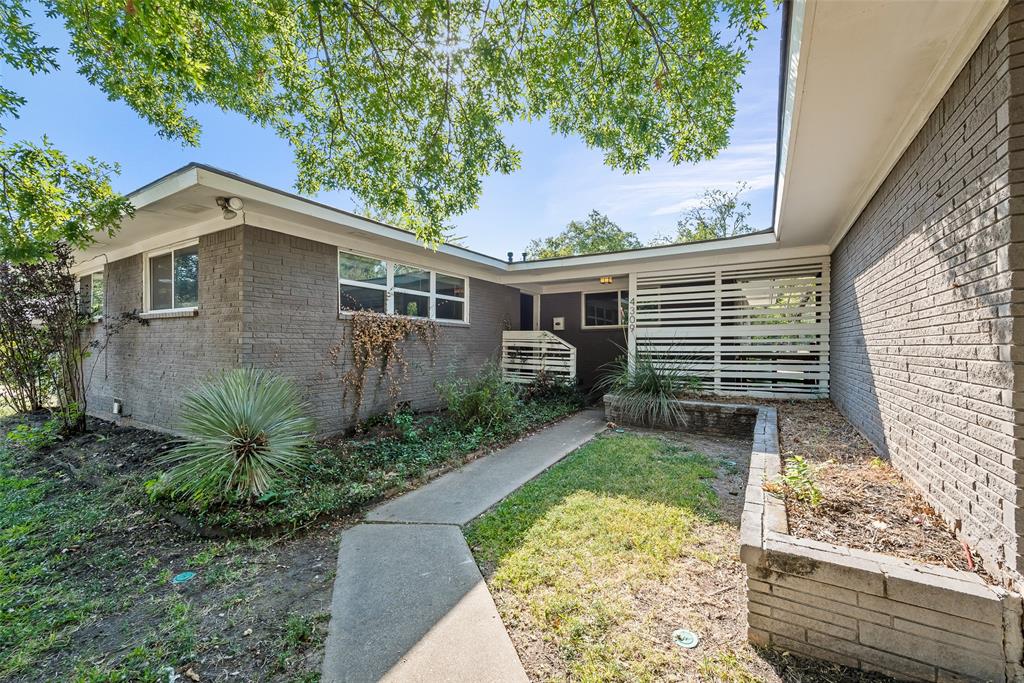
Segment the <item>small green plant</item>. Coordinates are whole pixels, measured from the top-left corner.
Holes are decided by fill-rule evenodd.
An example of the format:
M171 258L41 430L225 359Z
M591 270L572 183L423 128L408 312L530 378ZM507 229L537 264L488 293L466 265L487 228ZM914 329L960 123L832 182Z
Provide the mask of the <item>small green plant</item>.
M6 434L7 439L14 444L29 451L36 452L54 443L58 438L61 427L61 421L56 418L50 418L40 425L33 425L26 423L20 423Z
M171 467L161 476L160 489L175 497L189 497L201 503L235 499L251 501L265 495L275 487L295 479L309 461L309 445L314 426L293 385L285 379L259 370L239 369L225 374L185 396L181 410L182 428L188 441L159 459L158 464Z
M414 414L406 409L395 413L392 417L392 422L402 441L408 443L414 443L420 440L419 430L416 425Z
M631 364L628 355L623 349L623 354L604 366L596 386L599 390L619 396L619 408L624 422L645 426L670 425L679 422L681 409L675 401L684 396L699 393L701 386L701 378L688 370L688 362L662 361L648 354L633 354Z
M822 500L822 493L817 484L817 476L818 468L799 454L788 459L785 464L783 473L779 478L777 485L781 492L790 497L816 507Z
M500 368L495 363L487 363L472 379L453 378L437 384L437 389L449 412L463 430L470 431L476 428L481 428L486 431L503 427L504 423L512 421L521 404L514 386L504 381Z

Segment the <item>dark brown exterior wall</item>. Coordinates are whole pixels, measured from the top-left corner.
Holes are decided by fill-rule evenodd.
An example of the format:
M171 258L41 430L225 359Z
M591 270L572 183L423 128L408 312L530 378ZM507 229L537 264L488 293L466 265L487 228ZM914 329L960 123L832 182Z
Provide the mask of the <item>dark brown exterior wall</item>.
M338 317L337 247L255 227L245 228L245 309L241 349L242 365L271 369L295 379L311 406L321 432L338 432L352 425L352 398L346 398L343 377L351 366L350 323ZM410 368L401 383L400 401L408 401L414 409L429 409L439 406L434 383L452 374L464 376L476 372L485 362L499 358L502 330L519 328L519 290L481 280L469 279L469 325L439 324L439 333L433 357L423 343L414 339L403 345ZM379 412L388 406L388 392L378 389L375 372L368 372L360 418Z
M113 398L123 400L125 415L135 422L173 430L177 423L177 409L184 391L215 373L238 365L242 317L242 228L237 227L202 236L199 241L199 308L197 316L148 320L147 325L129 324L119 333L111 336L105 348L97 348L87 363L89 413L110 419ZM143 310L143 265L142 254L108 263L105 268L106 310L108 324L120 313ZM104 328L98 324L92 326L92 333L102 343Z
M986 561L989 568L1010 577L1021 568L1021 447L1020 350L1022 231L1022 108L1018 93L1024 93L1022 6L1014 2L1001 16L832 256L831 305L831 394L836 405L926 497Z
M583 329L581 323L582 305L580 292L546 294L541 296L541 329L552 332L577 348L577 375L580 386L585 390L590 391L602 372L603 367L623 353L622 349L626 348L626 339L623 329ZM552 318L560 316L565 318L565 331L553 331Z

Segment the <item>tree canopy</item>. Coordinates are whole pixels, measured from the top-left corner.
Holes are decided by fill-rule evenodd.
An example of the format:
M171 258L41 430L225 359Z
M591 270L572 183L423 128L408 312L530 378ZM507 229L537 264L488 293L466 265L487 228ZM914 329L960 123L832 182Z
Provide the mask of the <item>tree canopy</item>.
M737 185L736 190L710 189L705 190L698 204L685 212L677 224L674 234L657 237L651 244L668 244L692 242L731 237L751 233L754 229L748 222L752 207L748 201L741 200L741 196L750 186L742 182Z
M636 234L622 229L608 217L596 210L592 210L585 221L571 221L560 234L547 238L532 240L527 248L527 258L547 258L614 251L641 247L642 243Z
M511 172L520 165L520 152L504 137L505 124L521 119L546 119L554 133L580 136L589 146L602 150L607 165L629 172L645 169L650 159L666 157L677 163L707 160L726 146L735 111L734 100L750 49L767 13L765 0L188 0L169 3L152 0L42 0L47 12L61 20L71 36L71 54L83 76L113 99L123 101L156 127L161 135L191 145L199 144L201 129L192 107L203 102L241 114L258 125L271 127L294 148L298 189L305 193L342 188L431 244L441 240L446 220L475 206L486 174ZM22 0L8 0L0 10L0 58L13 68L40 73L56 68L55 53L32 31ZM13 114L22 102L14 91L0 90L0 114Z

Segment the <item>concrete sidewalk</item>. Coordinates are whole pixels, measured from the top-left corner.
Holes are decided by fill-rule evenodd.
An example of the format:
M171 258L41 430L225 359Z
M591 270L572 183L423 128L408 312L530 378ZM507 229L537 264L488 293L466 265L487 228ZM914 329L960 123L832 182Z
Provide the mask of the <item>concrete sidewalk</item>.
M485 683L522 682L528 680L460 528L600 432L606 424L600 411L585 411L370 511L365 522L342 534L321 680L325 683L387 681L443 681Z

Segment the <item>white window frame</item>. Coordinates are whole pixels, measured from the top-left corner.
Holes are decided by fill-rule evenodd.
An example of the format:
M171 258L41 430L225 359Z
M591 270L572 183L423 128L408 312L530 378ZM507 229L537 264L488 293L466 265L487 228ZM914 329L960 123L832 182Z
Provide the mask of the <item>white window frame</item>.
M583 291L580 294L580 325L581 329L590 330L613 329L618 329L623 327L623 322L622 318L623 308L628 305L629 295L629 290L619 288L609 289L598 289ZM590 294L605 294L616 291L617 295L619 320L617 324L609 325L586 325L586 296Z
M173 268L173 252L179 250L198 245L199 239L191 239L149 251L143 253L143 312L148 313L185 313L197 311L198 306L161 308L157 309L152 308L150 278L150 259L156 257L172 253L172 270ZM172 287L171 300L173 305L174 297L174 280L172 271L172 278L171 283Z
M91 322L100 322L103 318L105 314L106 294L106 281L104 269L103 267L97 269L88 271L81 272L77 275L76 290L79 296L79 301L81 301L81 283L83 278L87 277L90 279L89 304L89 311L93 311L95 293L94 280L94 276L98 274L103 278L104 286L104 292L99 304L99 315L90 315Z
M438 270L412 262L401 260L397 261L350 249L338 249L338 255L347 254L383 262L385 266L386 284L382 285L343 278L338 274L338 308L340 316L352 316L356 311L341 308L340 286L345 285L381 291L385 292L385 313L389 315L399 315L416 319L425 319L434 320L442 324L469 324L469 293L470 281L468 276L450 272ZM429 273L429 291L414 290L395 286L395 266L418 269ZM428 298L428 316L409 316L395 311L395 293L401 293ZM460 297L438 294L436 290L437 274L460 279L464 282L464 296ZM437 300L447 300L463 303L463 319L436 318L436 304Z

